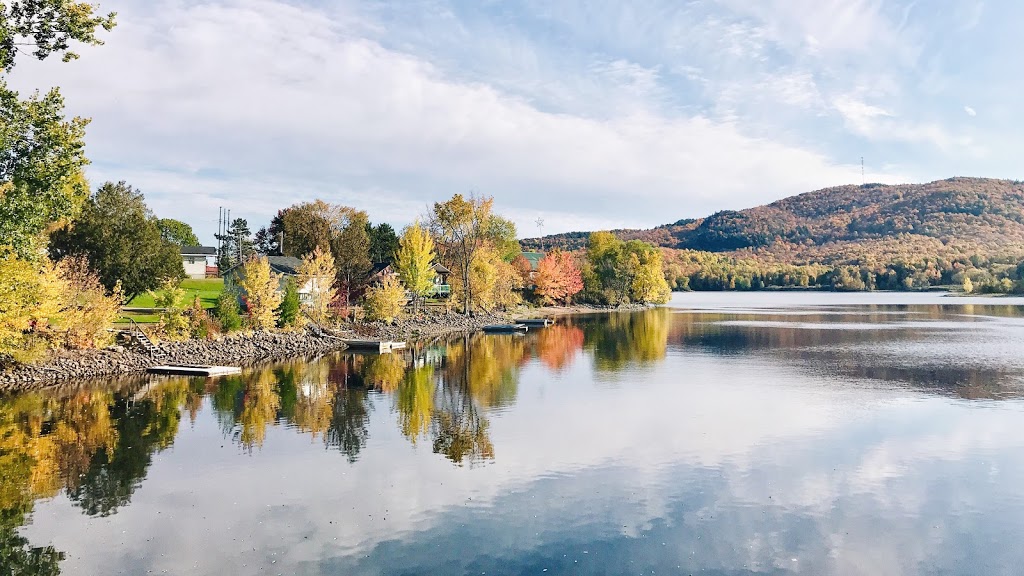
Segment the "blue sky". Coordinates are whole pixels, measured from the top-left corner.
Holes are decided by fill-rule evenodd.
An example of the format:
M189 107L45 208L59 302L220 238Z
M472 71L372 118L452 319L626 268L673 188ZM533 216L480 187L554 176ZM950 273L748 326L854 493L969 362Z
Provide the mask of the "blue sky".
M535 219L544 217L545 232L620 227L646 227L722 210L749 207L812 189L861 181L860 158L864 156L868 182L920 182L960 175L1019 178L1024 110L1019 104L1024 65L1014 27L1024 16L1024 4L1012 1L889 2L848 0L588 1L419 1L391 2L244 0L99 0L103 9L118 11L119 25L99 48L83 48L76 63L20 61L11 80L21 90L61 85L71 113L93 118L88 135L91 182L123 179L141 189L158 215L186 220L210 243L220 205L259 228L280 207L316 198L363 208L373 219L400 227L426 211L430 203L461 191L495 196L497 210L518 222L521 236L536 235Z

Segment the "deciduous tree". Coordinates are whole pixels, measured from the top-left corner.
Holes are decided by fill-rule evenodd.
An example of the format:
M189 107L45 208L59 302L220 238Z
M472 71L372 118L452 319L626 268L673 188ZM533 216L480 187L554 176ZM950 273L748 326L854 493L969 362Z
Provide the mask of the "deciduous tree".
M178 220L167 218L157 219L157 224L164 239L178 246L200 246L200 241L189 224Z
M555 249L540 260L535 280L535 293L545 305L560 303L568 303L574 295L581 291L583 287L583 282L581 272L572 255Z
M436 256L434 243L429 231L420 225L418 221L405 228L402 235L394 264L401 280L407 289L415 295L418 302L434 288L433 280L436 275L433 266Z
M22 259L37 259L45 245L45 234L55 223L75 217L90 192L82 170L88 163L84 153L84 137L87 120L81 118L65 119L64 102L56 88L43 96L36 94L23 101L0 80L0 245L11 246Z
M330 252L317 247L309 254L305 255L299 268L299 284L308 288L310 292L309 297L304 307L307 315L316 325L322 325L328 322L330 313L330 306L336 294L334 287L335 279L335 270L334 259Z
M64 345L73 348L92 348L104 346L111 342L112 336L108 330L119 315L123 297L118 285L109 294L96 273L90 269L86 258L80 256L66 258L57 263L53 269L60 286L60 309L55 320L55 328L63 335Z
M486 244L490 228L493 199L472 196L468 199L457 193L448 201L434 204L431 220L431 227L435 235L439 240L442 261L450 262L458 272L464 292L462 302L464 314L469 315L473 308L474 289L472 274L475 254Z
M245 292L245 297L248 310L249 323L252 328L258 330L267 330L274 327L276 323L276 311L281 302L282 297L279 291L280 283L280 275L273 272L265 256L257 256L249 259L243 266L244 277L241 282L241 286Z
M125 297L129 300L146 291L157 288L166 279L184 277L184 270L178 247L161 237L161 232L141 193L122 181L116 184L108 182L99 188L86 202L79 217L71 224L55 232L51 238L50 253L55 260L72 255L85 256L108 290L112 291L119 283Z
M0 70L8 70L13 67L16 55L27 48L35 58L41 60L54 53L62 53L65 63L79 56L69 49L72 41L90 45L99 45L103 43L96 35L97 29L112 30L116 23L114 12L104 15L96 13L97 6L89 3L70 0L9 0L0 5Z
M20 259L9 252L0 256L0 278L4 278L0 285L0 366L18 362L30 362L41 356L45 349L45 342L33 328L41 321L45 321L48 314L42 311L43 304L58 295L47 289L45 264Z
M368 220L366 212L362 211L351 211L347 212L339 231L332 240L332 250L339 279L342 283L345 292L346 302L351 302L352 292L361 288L366 279L372 265L369 256L370 241L366 231Z

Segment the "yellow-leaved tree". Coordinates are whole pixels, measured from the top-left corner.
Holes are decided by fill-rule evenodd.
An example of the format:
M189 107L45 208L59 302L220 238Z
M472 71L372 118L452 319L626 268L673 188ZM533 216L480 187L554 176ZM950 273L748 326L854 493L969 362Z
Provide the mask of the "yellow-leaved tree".
M39 358L45 352L46 342L35 329L40 321L44 322L48 316L42 309L43 304L56 295L43 269L47 264L35 263L20 259L10 252L0 255L0 276L3 280L0 284L0 366L11 363L30 362Z
M632 274L632 282L630 288L631 299L636 302L660 304L668 302L671 297L671 291L664 276L661 252L657 250L649 250L640 254L634 253L629 255L627 268Z
M386 276L379 284L368 289L364 300L364 311L367 320L391 322L398 316L405 301L405 290L399 280L393 276Z
M471 311L491 312L497 308L506 308L522 303L519 291L523 286L522 276L513 264L502 259L501 254L490 245L485 245L474 254L470 274L471 284L473 293ZM452 299L463 305L468 294L460 277L452 276Z
M276 311L283 297L279 291L280 285L280 276L272 271L268 260L264 255L249 259L243 266L244 277L240 283L245 293L245 298L247 305L250 327L257 330L265 330L273 328L276 324Z
M313 251L302 258L302 263L299 268L299 286L309 288L309 297L303 304L303 308L307 316L317 325L323 325L329 320L330 312L330 305L337 293L334 287L335 275L335 262L332 254L328 250L324 250L317 246Z
M123 299L119 284L115 285L112 293L108 294L97 273L90 269L87 258L80 256L62 258L54 267L55 282L60 288L60 303L61 309L53 323L63 332L65 346L76 348L91 348L105 346L113 340L112 333L107 330L119 316L121 303Z
M417 221L405 228L400 239L399 249L396 255L395 266L401 280L407 290L413 293L416 304L433 290L435 273L433 268L433 264L436 256L434 242L428 230Z

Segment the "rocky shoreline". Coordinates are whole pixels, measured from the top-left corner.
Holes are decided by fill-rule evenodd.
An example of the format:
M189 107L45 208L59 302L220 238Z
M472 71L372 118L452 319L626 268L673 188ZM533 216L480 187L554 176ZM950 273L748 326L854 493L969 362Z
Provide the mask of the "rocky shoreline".
M180 342L164 342L158 346L167 356L158 359L125 347L115 346L100 350L55 351L44 361L36 364L19 366L8 372L0 372L0 392L15 392L47 387L74 380L145 373L148 367L163 364L193 364L247 366L266 361L316 355L345 348L344 344L337 338L302 330L294 332L262 332L235 334L215 340L196 340Z
M56 351L40 363L20 366L6 372L0 372L0 393L32 390L92 378L143 374L149 367L162 364L184 364L250 366L258 363L289 358L314 356L346 348L341 339L354 338L406 341L477 331L487 324L504 323L521 316L545 316L642 309L646 306L612 307L574 306L519 310L506 314L486 314L469 317L454 313L422 315L401 319L391 324L377 322L360 324L326 334L318 330L300 330L292 332L261 332L234 334L213 340L194 340L179 342L163 342L158 345L167 357L157 359L132 349L116 346L101 350Z

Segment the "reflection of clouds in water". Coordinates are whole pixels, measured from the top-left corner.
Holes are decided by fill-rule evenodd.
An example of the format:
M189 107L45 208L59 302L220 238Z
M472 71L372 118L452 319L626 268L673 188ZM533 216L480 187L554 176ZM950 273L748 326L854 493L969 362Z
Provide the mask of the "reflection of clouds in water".
M997 440L1016 426L1019 410L1006 410L992 426L974 413L956 419L952 435L964 440L962 454L941 454L941 436L916 437L909 431L904 449L926 448L914 466L886 476L883 485L866 492L856 472L878 463L878 444L860 446L858 427L808 441L794 460L758 462L757 472L728 464L700 469L672 463L640 476L630 466L611 466L580 471L570 479L541 479L496 500L486 511L453 508L444 512L435 529L374 548L366 560L325 562L326 567L358 567L368 572L395 573L418 566L422 570L438 566L524 574L533 566L573 568L598 567L608 573L646 573L640 568L672 569L676 563L708 573L734 573L742 568L808 574L908 574L932 566L951 574L1011 573L1022 556L1015 546L982 551L979 542L1007 543L1023 522L1019 511L1001 509L997 499L986 497L988 467L978 465L993 459L1013 461L1021 455L1022 441ZM471 540L472 550L447 551L444 542ZM942 415L942 406L935 411L921 411L921 417ZM985 524L974 523L971 513L985 516ZM1013 490L1005 485L996 496L1006 497ZM578 564L588 549L585 566ZM1024 471L1017 464L1015 479ZM628 499L614 496L629 492Z
M778 506L800 517L825 515L843 493L860 492L849 479L878 459L869 447L888 453L885 441L848 451L850 441L878 414L903 415L908 403L887 401L882 393L834 390L817 395L797 373L778 373L780 386L763 387L757 365L727 367L719 363L692 364L682 379L673 365L654 371L651 381L588 393L585 364L573 369L541 394L532 389L521 394L515 411L494 419L492 433L498 454L493 465L469 471L457 469L424 448L412 448L395 428L386 396L376 395L367 446L352 467L334 452L309 452L307 436L271 427L262 450L228 466L209 455L209 443L221 440L217 429L202 425L178 436L172 461L159 458L131 507L119 513L116 525L90 526L84 518L42 513L28 533L41 530L71 544L69 566L104 565L103 542L125 541L127 550L146 550L144 566L158 570L184 566L181 550L207 551L211 536L230 533L233 543L221 544L223 558L201 554L195 573L214 573L272 557L283 567L311 561L310 570L324 557L371 554L446 533L459 510L472 515L474 534L504 525L499 541L518 543L527 551L545 549L565 531L578 532L582 541L635 539L680 519L676 501L710 477L716 486L699 509L687 513L701 520L688 530L727 539L730 531L709 518L731 517L746 523L751 533L738 532L735 548L756 537L764 542L756 555L721 559L723 567L733 561L772 567L777 560L767 552L785 550L782 534L757 532L751 525L760 506ZM615 416L601 425L595 425L594 414ZM531 526L542 535L521 541ZM528 518L517 518L508 507L519 507ZM970 421L963 434L970 434L978 422ZM779 517L779 530L793 519ZM1013 437L989 432L983 438ZM988 448L975 446L966 452L985 452ZM126 535L119 532L125 524L134 528ZM524 383L539 373L523 373ZM833 452L850 456L836 462ZM203 515L180 513L194 508ZM517 493L526 500L511 504ZM635 554L630 544L621 554ZM105 566L113 572L119 559Z
M939 321L921 322L875 323L867 323L845 322L837 324L783 321L728 320L707 323L724 326L772 328L807 330L839 330L862 331L891 330L918 329L926 330L947 331L955 329L968 331L973 330L982 331L985 327L975 326L967 326L962 322L943 322Z

